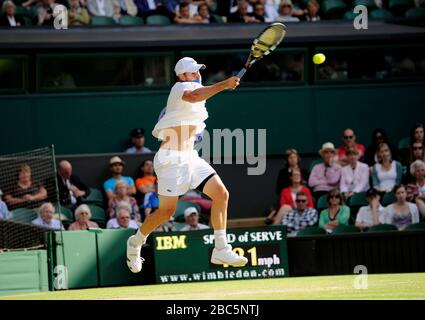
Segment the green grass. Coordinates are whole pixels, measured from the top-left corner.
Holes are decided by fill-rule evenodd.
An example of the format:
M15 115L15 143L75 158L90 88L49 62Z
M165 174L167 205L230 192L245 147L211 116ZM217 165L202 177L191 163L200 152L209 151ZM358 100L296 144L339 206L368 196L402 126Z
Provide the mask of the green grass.
M68 290L52 292L28 294L4 297L0 297L0 299L16 299L57 300L80 299L84 300L97 299L121 299L186 300L191 299L204 300L233 299L238 300L249 299L253 300L264 299L270 300L285 299L425 299L425 273L409 274L384 274L368 276L368 289L354 289L354 283L355 275L347 276L306 277L298 278L282 278L255 280L225 281L140 286L100 288L79 290Z

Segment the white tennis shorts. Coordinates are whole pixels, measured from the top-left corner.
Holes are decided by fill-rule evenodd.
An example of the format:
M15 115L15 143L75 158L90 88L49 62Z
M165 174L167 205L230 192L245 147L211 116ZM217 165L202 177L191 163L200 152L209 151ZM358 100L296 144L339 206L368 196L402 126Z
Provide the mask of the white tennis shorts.
M204 159L200 158L198 152L195 150L183 151L164 149L159 149L154 158L154 168L157 176L158 184L158 194L166 196L179 196L185 194L188 190L197 188L209 175L216 173L215 171Z

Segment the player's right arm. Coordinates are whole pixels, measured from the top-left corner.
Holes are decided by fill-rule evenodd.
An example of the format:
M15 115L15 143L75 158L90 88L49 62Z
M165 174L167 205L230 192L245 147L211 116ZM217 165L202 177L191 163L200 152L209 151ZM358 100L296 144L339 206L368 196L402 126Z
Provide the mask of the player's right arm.
M209 86L202 87L192 91L185 91L182 97L183 100L192 103L194 103L206 100L211 97L218 93L227 89L234 90L239 84L240 78L234 76L231 77L222 81Z

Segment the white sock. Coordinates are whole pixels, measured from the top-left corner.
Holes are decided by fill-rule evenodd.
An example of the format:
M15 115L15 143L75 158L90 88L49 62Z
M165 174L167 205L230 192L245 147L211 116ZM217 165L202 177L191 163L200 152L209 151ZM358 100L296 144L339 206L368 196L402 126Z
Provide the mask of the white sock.
M220 250L227 246L227 242L226 231L225 229L220 229L222 230L215 230L214 232L215 244L215 248L219 250Z
M138 247L143 245L146 241L147 236L146 236L140 232L140 228L133 237L130 238L130 244L135 247Z

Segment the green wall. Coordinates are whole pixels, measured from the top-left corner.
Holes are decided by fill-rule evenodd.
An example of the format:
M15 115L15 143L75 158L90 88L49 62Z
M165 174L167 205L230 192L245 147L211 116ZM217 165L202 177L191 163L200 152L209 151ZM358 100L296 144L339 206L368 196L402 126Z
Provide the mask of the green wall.
M235 91L224 92L207 102L210 117L207 121L207 129L267 128L267 153L272 154L280 154L284 148L294 147L305 153L316 152L322 143L329 140L338 145L342 143L341 136L343 128L350 126L355 128L360 142L367 145L370 141L370 136L374 128L381 127L385 128L395 143L407 135L410 127L415 121L425 121L425 109L422 104L425 99L425 83L399 84L383 84L253 88L241 88ZM146 146L156 149L158 144L150 133L156 122L159 113L165 105L168 91L140 92L112 92L68 94L35 94L0 97L0 112L2 120L0 146L1 154L17 152L48 145L55 144L57 154L98 153L119 152L125 150L130 129L139 125L146 129Z

